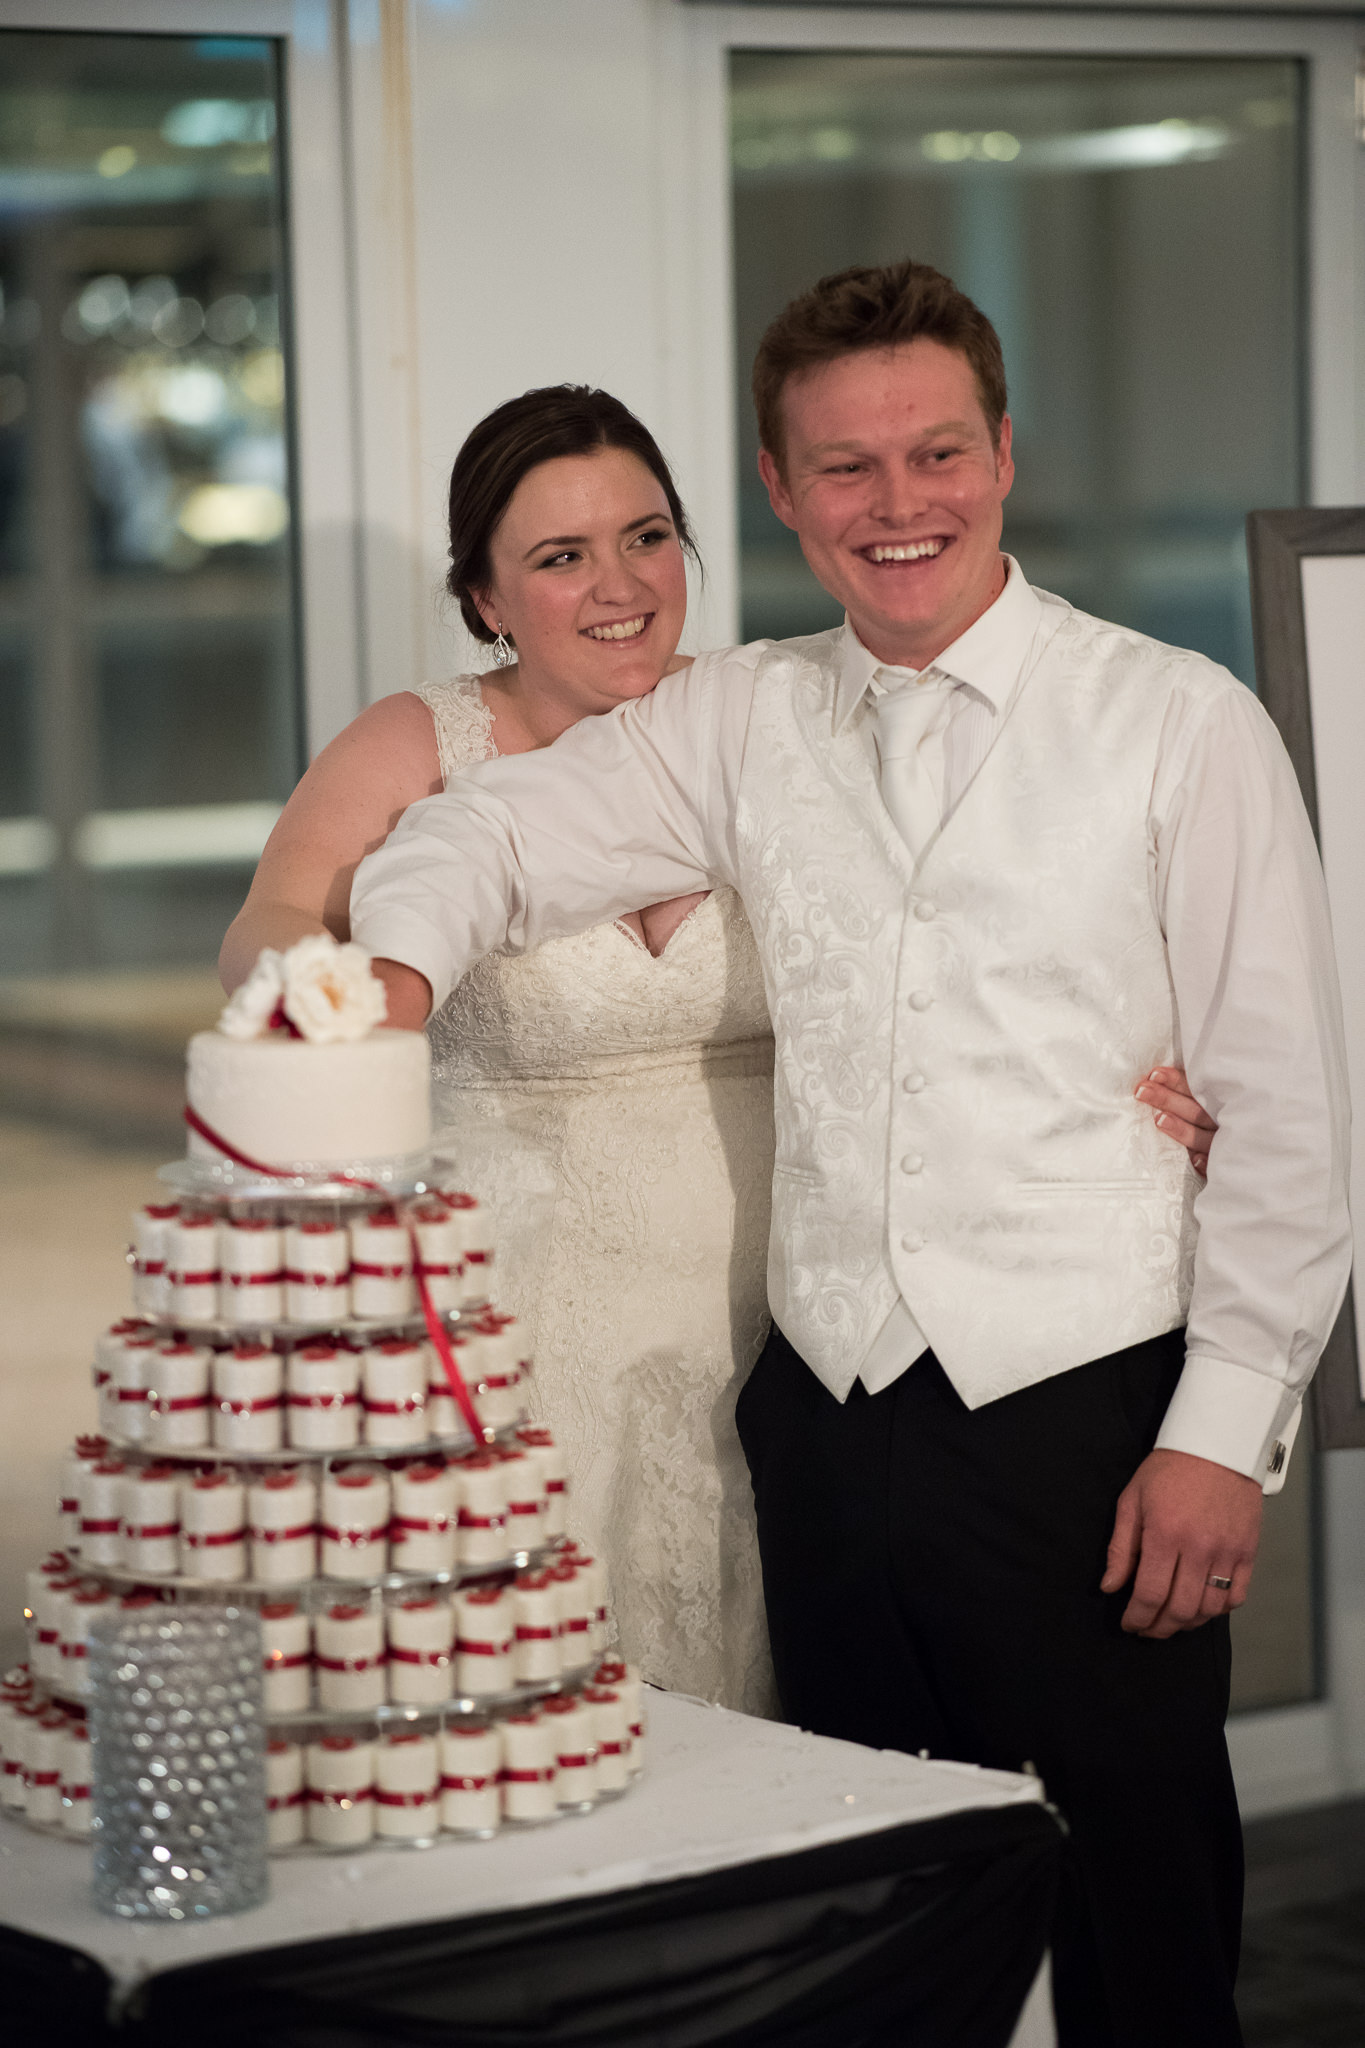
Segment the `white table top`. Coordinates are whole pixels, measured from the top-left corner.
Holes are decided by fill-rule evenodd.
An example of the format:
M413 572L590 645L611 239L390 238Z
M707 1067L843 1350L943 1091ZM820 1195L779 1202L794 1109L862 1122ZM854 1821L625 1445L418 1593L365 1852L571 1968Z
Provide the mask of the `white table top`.
M11 1822L0 1828L0 1920L11 1927L75 1948L98 1961L124 1995L143 1978L175 1967L268 1947L602 1894L722 1869L961 1811L1039 1801L1043 1793L1037 1779L873 1750L733 1713L677 1695L649 1691L649 1751L644 1776L626 1798L543 1828L507 1830L491 1841L450 1841L424 1851L384 1851L275 1860L270 1902L249 1912L195 1924L128 1924L98 1912L90 1902L88 1854L78 1846L34 1834Z

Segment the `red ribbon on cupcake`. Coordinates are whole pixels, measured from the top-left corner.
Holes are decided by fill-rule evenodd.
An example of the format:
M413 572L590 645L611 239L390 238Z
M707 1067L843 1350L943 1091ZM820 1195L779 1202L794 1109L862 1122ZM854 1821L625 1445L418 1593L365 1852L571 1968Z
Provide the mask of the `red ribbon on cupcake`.
M477 1443L485 1442L483 1428L450 1344L448 1334L433 1303L420 1260L420 1249L414 1225L407 1223L407 1229L413 1253L413 1272L429 1337L441 1361L454 1398ZM191 1105L186 1105L183 1118L191 1130L236 1164L271 1178L284 1179L297 1178L289 1170L275 1167L246 1155L210 1127ZM365 1177L341 1171L330 1178L384 1197L388 1191Z

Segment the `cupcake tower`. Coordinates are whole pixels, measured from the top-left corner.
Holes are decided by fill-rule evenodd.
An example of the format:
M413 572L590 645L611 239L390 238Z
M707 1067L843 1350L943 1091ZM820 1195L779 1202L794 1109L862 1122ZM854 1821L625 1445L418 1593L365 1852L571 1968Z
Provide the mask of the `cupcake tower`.
M526 1422L524 1400L531 1366L518 1324L489 1302L492 1255L482 1210L471 1196L422 1184L409 1190L223 1188L191 1164L166 1171L183 1198L146 1204L132 1219L133 1312L100 1337L93 1362L100 1431L75 1443L65 1462L60 1499L62 1546L28 1576L29 1660L0 1689L3 1810L38 1827L81 1839L90 1829L85 1645L92 1616L109 1607L230 1596L261 1614L271 1846L352 1849L373 1841L428 1843L446 1831L483 1837L506 1823L542 1822L624 1792L642 1764L644 1731L639 1673L612 1657L603 1567L567 1538L565 1462L549 1430Z

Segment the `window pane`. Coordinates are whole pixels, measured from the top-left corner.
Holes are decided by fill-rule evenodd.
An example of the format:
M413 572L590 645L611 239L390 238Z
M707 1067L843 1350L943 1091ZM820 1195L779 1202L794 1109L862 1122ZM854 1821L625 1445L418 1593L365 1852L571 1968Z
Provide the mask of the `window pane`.
M1300 80L1293 62L737 53L731 75L744 637L816 630L836 617L757 483L748 372L762 327L789 298L823 273L912 255L947 272L981 304L1001 332L1009 375L1018 477L1006 511L1006 541L1033 580L1093 612L1206 653L1253 681L1242 520L1249 507L1299 503L1302 492Z
M272 816L297 776L299 750L282 323L284 251L276 46L261 39L0 33L0 686L0 957L6 977L211 963Z

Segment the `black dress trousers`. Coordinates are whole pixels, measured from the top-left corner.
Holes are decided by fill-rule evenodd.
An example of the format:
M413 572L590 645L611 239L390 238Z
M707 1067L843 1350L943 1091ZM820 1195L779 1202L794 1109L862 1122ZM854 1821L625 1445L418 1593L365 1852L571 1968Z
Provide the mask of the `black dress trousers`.
M875 1397L858 1384L840 1405L775 1328L739 1400L738 1427L753 1479L768 1620L782 1708L789 1720L821 1734L1011 1770L1035 1766L1070 1828L1069 1865L1052 1951L1060 2048L1233 2048L1242 2041L1233 2002L1242 1895L1242 1837L1223 1729L1228 1701L1231 1644L1225 1619L1159 1642L1125 1635L1119 1623L1128 1596L1099 1593L1118 1496L1152 1445L1184 1360L1184 1331L1173 1332L968 1411L931 1352Z

